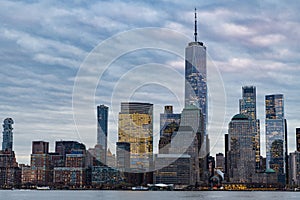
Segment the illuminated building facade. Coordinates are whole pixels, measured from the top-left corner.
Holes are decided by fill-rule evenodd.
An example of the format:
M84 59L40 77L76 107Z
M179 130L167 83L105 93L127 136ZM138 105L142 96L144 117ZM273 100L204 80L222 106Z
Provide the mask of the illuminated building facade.
M86 169L79 167L56 167L58 168L54 168L53 177L53 182L57 188L67 186L77 188L81 188L87 185L87 180Z
M239 102L240 104L240 114L246 115L251 122L252 126L253 136L253 147L255 150L255 154L256 170L260 170L260 122L258 118L257 120L256 103L256 87L254 86L246 86L242 87L242 100L241 98Z
M285 167L286 167L287 148L286 133L286 121L284 117L284 98L282 94L276 94L272 95L265 95L266 117L266 122L265 120L266 128L266 168L268 169L270 168L275 170L279 178L279 182L285 183L285 178L284 178L286 171Z
M16 161L15 155L14 151L0 151L0 187L3 188L8 188L16 186L21 183L21 170L18 166L18 164Z
M31 165L32 178L31 183L38 185L49 186L52 182L52 178L50 161L49 148L49 144L48 142L40 141L33 141L32 144Z
M130 169L139 172L149 171L153 164L153 104L148 103L132 102L122 102L121 105L121 112L119 113L118 136L118 142L126 142L130 143Z
M247 116L242 114L236 114L232 119L229 124L228 137L228 143L229 141L228 148L229 146L228 153L228 159L229 165L228 169L229 175L229 180L232 182L247 183L252 182L252 178L255 173L255 151L253 148L253 136L251 120L249 120Z

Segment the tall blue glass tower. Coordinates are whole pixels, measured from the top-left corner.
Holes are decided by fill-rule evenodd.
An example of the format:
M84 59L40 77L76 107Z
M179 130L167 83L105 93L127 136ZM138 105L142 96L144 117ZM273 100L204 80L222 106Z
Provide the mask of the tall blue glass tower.
M287 165L286 161L287 151L287 141L286 120L284 117L284 98L282 94L276 94L272 95L265 95L266 117L266 122L265 120L266 128L266 165L267 169L270 168L275 170L279 175L279 182L284 183L285 181L286 165Z
M107 146L108 128L108 107L104 105L99 105L101 106L97 106L97 144L101 151L100 154L100 159L102 163L106 163Z
M206 138L207 127L208 117L208 113L207 80L206 54L206 48L202 42L197 41L197 22L196 9L195 11L195 24L194 41L189 43L185 50L185 107L190 107L188 106L193 105L201 109L203 115L204 123L204 138Z

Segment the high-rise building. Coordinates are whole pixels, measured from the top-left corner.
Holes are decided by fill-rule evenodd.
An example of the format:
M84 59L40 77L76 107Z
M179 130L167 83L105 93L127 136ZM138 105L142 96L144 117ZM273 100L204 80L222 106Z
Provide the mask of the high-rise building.
M297 151L300 152L300 128L296 128L296 143Z
M7 188L16 186L21 183L21 170L18 166L13 148L13 131L12 124L14 124L13 120L11 118L7 118L4 120L3 127L3 136L2 147L2 151L0 151L0 187Z
M242 114L236 114L232 119L229 124L228 137L229 146L228 155L228 159L229 165L228 169L229 173L229 181L234 182L247 183L252 182L252 178L255 173L255 151L253 148L253 136L251 120L249 120L247 116Z
M131 170L138 172L143 172L148 171L152 168L153 164L153 104L148 103L132 102L121 102L121 112L119 113L118 136L118 142L126 142L130 143L130 166Z
M229 137L228 133L224 135L224 137L225 145L224 143L225 149L225 180L228 181L229 181Z
M194 160L190 155L186 154L157 154L155 160L155 166L158 170L155 171L153 175L154 175L154 183L158 184L161 183L167 184L184 185L195 185L195 175L193 166L194 164Z
M265 99L266 113L266 118L265 122L266 126L266 168L268 169L270 168L274 170L278 173L279 182L284 184L285 182L286 165L287 149L286 150L287 145L286 136L287 138L286 127L286 121L284 117L284 98L282 94L276 94L272 95L266 95Z
M180 120L181 114L177 113L173 113L173 106L167 105L169 106L165 106L165 108L164 113L161 113L160 116L160 136L168 136L172 135L173 132L178 130L178 128L180 124Z
M49 152L49 144L48 142L40 141L33 141L32 144L32 154L48 154Z
M256 87L254 86L246 86L242 87L242 100L241 98L239 102L240 104L240 114L243 114L247 116L249 120L251 120L253 135L253 147L255 150L256 170L260 170L260 122L258 118L257 120L256 103Z
M205 132L204 127L204 118L203 114L200 109L195 106L191 105L189 105L183 109L181 116L181 121L180 126L183 127L191 127L198 141L197 150L199 154L199 156L203 156L202 157L206 156L206 147L204 132Z
M289 158L289 183L291 187L299 187L300 185L300 152L298 151L294 151L296 152L290 153Z
M244 114L245 115L251 120L255 120L257 119L256 106L256 87L254 86L245 86L243 87L242 88L242 99L240 99L240 114Z
M128 142L117 142L117 152L116 150L117 158L117 167L119 170L124 172L129 171L130 167L130 143Z
M196 8L195 10L195 24L194 41L189 43L185 50L185 107L192 105L194 105L201 109L204 119L204 134L206 138L206 130L208 119L208 115L207 86L207 78L206 55L206 48L203 43L197 40L197 23Z
M165 108L164 113L161 113L160 116L160 132L159 149L159 153L168 154L169 152L170 145L172 136L174 132L178 131L180 124L180 122L181 114L173 113L173 106L167 105L169 106L165 106Z
M219 153L217 154L216 155L216 169L218 169L222 171L223 173L225 169L225 158L223 153Z
M61 156L63 160L61 161L65 166L66 159L66 155L68 154L72 154L73 151L77 151L84 152L86 151L86 149L85 145L76 141L56 141L55 146L55 153L57 153Z
M173 154L187 154L191 156L191 162L193 166L192 170L193 172L193 176L194 180L190 181L195 183L201 180L203 181L208 179L207 166L206 148L205 147L206 143L204 141L204 133L203 126L204 121L201 109L193 105L189 105L182 110L181 117L180 125L179 130L173 133L173 137L171 141L171 145L170 152Z
M31 183L38 185L42 185L45 186L51 184L52 182L51 165L50 158L48 150L49 144L48 142L40 141L33 141L32 144L31 164L31 168L32 178Z
M101 149L100 156L100 161L105 164L106 164L107 150L107 146L108 128L108 107L104 105L99 105L101 106L97 106L97 144L100 148Z
M14 120L13 122L12 118L6 118L3 123L3 135L2 150L5 151L12 151L13 149L13 131L12 133L13 128L12 125L14 124Z

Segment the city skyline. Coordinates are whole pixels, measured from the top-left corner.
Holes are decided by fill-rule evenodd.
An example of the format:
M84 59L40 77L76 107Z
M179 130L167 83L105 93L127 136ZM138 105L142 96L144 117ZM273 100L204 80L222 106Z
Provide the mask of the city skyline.
M257 89L257 118L261 120L261 152L265 156L264 103L264 95L282 93L285 97L285 115L288 123L289 147L289 152L295 151L295 130L299 125L299 116L296 108L300 106L297 97L300 85L297 76L300 72L297 54L300 50L297 39L299 19L297 14L299 6L296 2L291 4L264 2L256 2L238 3L231 1L226 4L218 3L191 2L185 3L164 1L155 5L145 2L134 3L117 1L96 3L59 3L55 4L47 1L32 3L26 1L20 2L1 1L1 15L2 23L0 41L2 45L0 46L2 70L0 83L4 89L1 97L0 116L2 120L8 117L14 118L14 149L19 163L28 163L31 150L31 140L45 140L52 144L56 139L63 140L69 139L84 142L89 148L95 145L97 136L96 115L90 131L92 135L89 140L83 139L77 134L73 119L72 104L72 95L74 82L78 70L85 57L96 45L117 33L135 28L142 28L152 26L170 28L186 35L193 41L194 24L193 17L193 8L197 6L198 18L198 40L204 42L207 49L208 55L219 69L224 82L227 104L223 133L227 133L227 126L232 116L238 112L237 101L240 97L241 86L254 85ZM158 113L154 118L154 134L159 135L159 113L163 112L163 105L173 105L175 114L183 109L177 102L160 101L162 96L167 99L172 95L167 89L156 87L146 87L135 93L136 100L146 102L140 98L146 97L149 102L154 104L154 111ZM130 56L119 62L115 61L115 65L126 66L129 70L136 65L154 61L173 67L184 75L184 61L175 57L169 57L163 58L152 52L141 54L140 60L130 64ZM104 79L107 87L96 90L96 98L94 108L98 105L103 104L108 105L110 99L107 93L111 88L110 82L119 77L114 76ZM224 151L223 138L219 138L213 150L213 154ZM117 136L117 130L109 126L109 134ZM110 115L109 123L114 124L114 115ZM113 68L109 73L114 75L119 68ZM238 8L244 12L238 13L234 11ZM180 89L184 97L184 87ZM138 17L129 13L138 13ZM117 9L117 5L123 9ZM18 16L12 13L17 12ZM209 90L214 88L209 86ZM148 92L148 96L143 93ZM55 148L50 145L50 149Z

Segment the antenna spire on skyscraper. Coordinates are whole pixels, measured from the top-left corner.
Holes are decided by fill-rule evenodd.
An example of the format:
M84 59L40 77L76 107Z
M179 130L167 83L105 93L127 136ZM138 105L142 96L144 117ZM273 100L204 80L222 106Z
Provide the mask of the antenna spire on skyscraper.
M194 34L195 42L197 42L197 18L196 7L195 10L195 30Z

